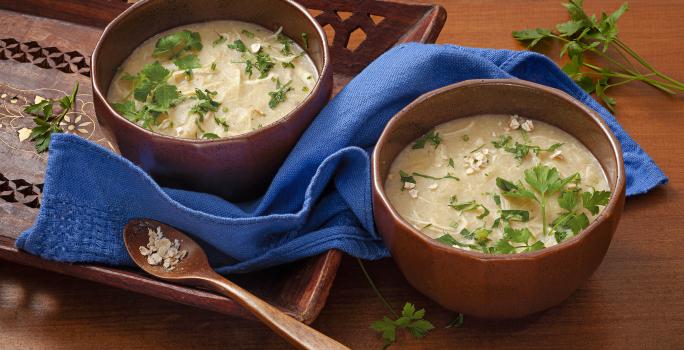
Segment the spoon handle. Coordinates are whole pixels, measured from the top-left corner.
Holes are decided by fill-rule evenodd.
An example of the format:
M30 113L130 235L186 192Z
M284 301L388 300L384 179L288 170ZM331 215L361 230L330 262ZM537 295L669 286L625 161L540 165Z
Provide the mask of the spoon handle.
M229 297L251 312L265 324L270 328L297 348L311 350L327 349L325 350L345 349L350 350L346 346L287 315L239 286L217 274L201 278L215 290Z

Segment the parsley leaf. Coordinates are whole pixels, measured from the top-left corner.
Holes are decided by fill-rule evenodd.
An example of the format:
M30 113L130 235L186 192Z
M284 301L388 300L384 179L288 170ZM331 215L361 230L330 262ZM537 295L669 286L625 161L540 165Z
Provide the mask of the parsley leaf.
M413 143L412 149L420 149L424 148L426 143L428 142L433 145L434 148L436 149L438 145L442 142L442 140L438 133L433 130L429 132L422 136Z
M287 98L286 94L294 89L290 86L292 82L291 80L285 84L281 84L280 80L278 78L276 81L276 90L268 93L271 98L269 102L269 107L274 110L280 103L285 102Z
M203 133L201 137L203 138L201 139L218 139L221 138L217 135L213 133Z
M245 52L248 50L247 49L243 41L239 39L237 39L231 44L226 45L230 48L235 50L239 52Z
M243 34L248 38L254 38L254 33L251 32L245 29L244 29L240 32Z
M456 199L453 195L448 206L456 210L463 211L471 211L476 210L481 207L482 213L476 217L479 219L482 219L489 215L490 211L483 205L473 200L467 202L461 203L456 203Z
M209 112L214 112L218 111L218 107L221 106L219 102L213 100L212 97L216 96L217 92L206 89L203 91L196 88L195 92L198 103L191 108L190 113L198 114L200 122L203 122L205 114Z
M500 210L502 220L516 221L525 222L529 221L529 212L525 210Z
M199 32L193 32L185 30L161 37L156 44L152 54L153 57L160 57L171 58L177 56L182 51L197 51L201 50L203 46L201 42L201 38Z
M408 174L402 170L399 171L401 182L402 182L402 186L401 190L403 191L404 190L406 185L404 184L409 183L416 184L416 181L414 177Z
M406 329L415 338L422 338L435 328L430 322L424 319L425 313L424 309L417 310L413 304L409 303L405 303L400 317L395 320L393 320L385 316L382 320L373 322L371 328L376 331L381 333L382 337L385 341L385 348L387 347L396 341L396 333L397 329Z
M193 54L188 54L180 58L178 58L174 60L174 64L181 70L186 70L186 71L201 67L198 56Z
M36 126L31 129L31 133L28 138L35 143L35 148L37 153L42 153L48 150L52 133L59 133L64 132L59 125L69 111L75 108L76 101L76 97L79 87L78 81L70 95L65 96L58 100L48 99L42 101L28 106L24 109L25 112L34 116L33 120ZM57 115L53 115L54 109L53 103L58 103L62 110Z
M212 46L215 47L225 42L226 42L227 39L223 36L219 34L218 38L212 42Z
M304 49L308 49L309 45L308 44L308 34L304 32L302 32L301 35L302 40Z
M583 207L590 211L593 215L597 215L599 211L599 206L603 206L607 205L610 199L611 193L610 191L597 191L593 190L592 192L583 192L582 197Z
M282 45L281 53L287 56L291 55L293 54L292 49L293 41L282 33L278 33L277 38L278 42Z
M436 177L420 173L414 172L411 174L414 176L430 179L437 180L448 179L452 179L457 181L461 181L460 180L459 178L454 176L450 173L447 173L447 175L440 177Z

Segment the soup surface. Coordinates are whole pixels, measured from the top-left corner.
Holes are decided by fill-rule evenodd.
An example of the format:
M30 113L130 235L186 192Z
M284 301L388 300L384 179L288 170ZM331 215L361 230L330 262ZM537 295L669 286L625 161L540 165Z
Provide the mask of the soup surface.
M546 123L524 119L517 116L493 115L482 115L454 120L440 125L405 148L395 159L386 180L385 191L392 205L403 219L428 236L450 246L487 253L516 253L536 250L555 245L583 231L611 198L606 177L598 161L584 145L568 133Z
M143 43L126 59L110 85L108 100L118 112L130 120L152 131L176 137L213 139L244 134L275 122L297 107L308 95L318 79L318 73L310 57L293 40L282 34L254 24L235 21L213 21L178 27L154 36ZM301 33L303 42L307 43L307 33Z

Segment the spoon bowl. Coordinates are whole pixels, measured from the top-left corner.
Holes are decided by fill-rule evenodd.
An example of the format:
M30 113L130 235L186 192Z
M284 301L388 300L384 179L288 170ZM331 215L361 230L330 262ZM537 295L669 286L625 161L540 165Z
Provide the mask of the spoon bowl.
M133 262L146 272L155 277L172 282L205 287L225 295L236 301L279 335L296 347L302 349L349 349L343 345L310 327L296 320L215 272L210 266L204 250L192 239L179 230L160 222L149 219L133 219L125 226L123 236L126 248ZM142 254L141 247L146 247L149 241L149 230L156 231L160 229L164 237L172 241L179 240L179 251L186 250L187 254L174 265L172 270L165 268L161 265L151 265L148 261L148 257Z

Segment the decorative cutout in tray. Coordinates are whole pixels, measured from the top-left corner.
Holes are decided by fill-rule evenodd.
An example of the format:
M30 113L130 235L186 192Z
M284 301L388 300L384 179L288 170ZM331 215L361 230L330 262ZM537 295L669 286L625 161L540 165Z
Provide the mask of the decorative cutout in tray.
M55 98L67 94L77 80L81 86L76 111L69 113L63 122L62 129L114 149L100 130L94 113L90 85L90 55L104 25L129 6L124 0L72 0L68 2L47 0L0 0L0 16L4 25L0 29L0 209L0 258L11 261L102 283L173 301L247 318L252 317L230 299L206 291L169 284L148 277L134 270L82 264L72 264L49 261L15 250L14 243L18 235L32 224L38 211L47 156L34 153L33 143L19 141L19 131L33 126L32 118L22 112L25 106L34 102L36 96ZM316 0L301 0L325 29L331 41L336 93L372 60L394 45L407 41L434 42L447 16L440 6L369 0L330 1ZM294 317L308 323L313 322L324 305L342 257L340 251L329 251L316 257L255 273L230 277L235 281Z

